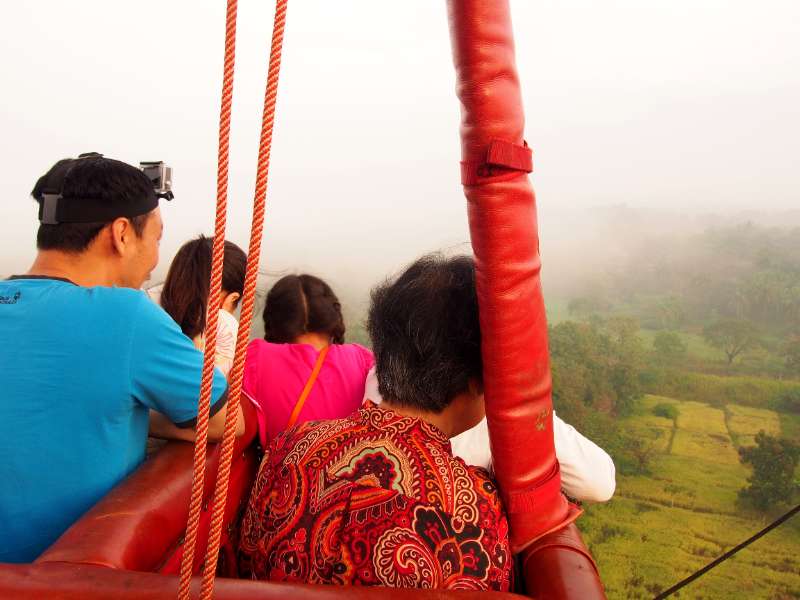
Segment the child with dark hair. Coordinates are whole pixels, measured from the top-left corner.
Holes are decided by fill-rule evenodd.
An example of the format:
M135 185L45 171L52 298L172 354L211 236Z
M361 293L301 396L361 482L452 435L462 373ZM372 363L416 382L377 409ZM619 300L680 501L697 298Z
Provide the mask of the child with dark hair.
M365 377L374 364L372 353L361 345L345 343L345 327L339 300L327 283L311 274L285 276L275 283L267 296L264 311L265 336L263 340L253 340L248 347L242 392L256 405L262 448L281 431L304 421L340 418L350 414L358 408L363 397Z
M201 235L196 239L187 242L179 249L170 266L160 297L160 304L193 342L198 349L203 350L205 346L204 335L212 259L212 239ZM215 364L227 376L232 365L239 323L234 315L243 292L247 258L245 252L233 242L225 241Z

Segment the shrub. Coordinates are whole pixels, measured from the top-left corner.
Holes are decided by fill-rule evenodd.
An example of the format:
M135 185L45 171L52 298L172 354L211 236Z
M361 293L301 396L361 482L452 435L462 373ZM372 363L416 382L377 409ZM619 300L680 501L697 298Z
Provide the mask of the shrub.
M665 362L671 363L685 357L687 353L687 344L678 333L671 331L659 331L655 336L653 342L653 347L657 358Z
M657 416L666 418L674 421L678 421L677 420L679 413L678 407L673 404L665 403L660 403L653 407L653 414Z
M741 461L753 466L753 475L748 478L749 486L740 490L739 497L756 508L766 512L777 506L791 502L799 487L794 480L794 474L800 460L800 447L791 441L770 436L761 431L755 436L756 446L739 448Z
M645 391L652 394L685 400L693 400L721 408L731 403L758 408L772 408L778 399L786 392L800 393L800 382L748 376L731 376L727 377L702 373L682 372L664 369L660 371L660 376L649 378L650 383Z
M784 390L778 394L774 403L777 410L794 414L800 414L800 387L792 389Z

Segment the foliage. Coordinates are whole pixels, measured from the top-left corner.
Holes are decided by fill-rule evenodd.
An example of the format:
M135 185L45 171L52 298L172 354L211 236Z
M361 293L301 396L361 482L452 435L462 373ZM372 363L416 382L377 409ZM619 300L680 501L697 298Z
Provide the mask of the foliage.
M800 381L783 380L749 376L722 376L702 373L682 372L670 369L652 369L647 372L645 389L647 393L687 400L694 400L722 408L728 403L761 408L777 407L777 399L784 393L790 391L800 392Z
M726 356L729 366L742 352L759 346L759 335L755 326L746 320L724 319L707 326L703 330L704 337L709 344L723 351Z
M794 479L794 474L800 460L800 446L786 439L780 439L760 431L755 437L756 446L739 448L739 452L742 462L753 466L753 475L748 478L749 486L741 490L739 494L743 501L763 511L767 511L791 501L798 490L798 486Z
M551 364L553 379L553 395L555 408L571 423L580 426L591 412L604 411L619 414L629 414L636 399L642 397L640 376L644 354L637 332L638 325L630 319L615 318L602 323L565 321L551 328L549 334Z
M685 310L681 299L673 295L659 299L655 304L655 312L658 316L661 327L665 329L675 329L684 325L686 318Z
M776 409L789 413L800 415L800 387L798 387L781 391L776 399L775 405Z
M666 403L659 403L654 407L652 411L654 415L659 416L670 419L670 420L677 421L679 415L679 411L678 407L674 404Z
M678 360L685 357L688 349L688 345L677 332L671 331L658 331L653 340L653 346L656 357L666 364L673 364Z
M656 452L657 446L653 440L645 440L641 438L626 438L625 450L634 460L635 467L632 473L641 475L650 473L650 463Z
M800 335L794 335L784 346L782 354L785 362L785 370L791 375L800 377Z
M570 315L581 316L585 317L589 315L606 311L610 309L611 305L602 299L595 296L583 296L571 299L568 304L568 311Z

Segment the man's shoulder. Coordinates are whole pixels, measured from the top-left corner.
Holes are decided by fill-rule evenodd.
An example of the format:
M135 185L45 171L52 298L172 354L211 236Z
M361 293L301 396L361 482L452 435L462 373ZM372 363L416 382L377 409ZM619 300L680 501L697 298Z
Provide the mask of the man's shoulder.
M101 302L123 306L129 306L133 308L138 309L143 306L150 306L158 308L148 297L144 291L136 289L120 287L108 287L96 286L98 287L78 288L84 290L87 295Z
M155 336L172 335L174 330L181 331L172 318L159 306L152 301L144 291L130 288L114 287L93 287L91 288L80 288L85 300L86 308L90 309L96 320L99 316L101 321L118 323L122 328L127 329L149 339Z
M105 287L101 286L87 287L76 285L69 281L55 278L33 277L22 276L0 281L0 293L5 296L10 295L9 303L18 303L22 306L27 305L35 310L30 315L36 315L35 306L40 303L49 313L61 309L67 312L64 316L83 314L91 315L93 320L97 318L98 312L103 315L118 315L128 320L133 313L141 312L142 306L153 305L142 290L118 287Z

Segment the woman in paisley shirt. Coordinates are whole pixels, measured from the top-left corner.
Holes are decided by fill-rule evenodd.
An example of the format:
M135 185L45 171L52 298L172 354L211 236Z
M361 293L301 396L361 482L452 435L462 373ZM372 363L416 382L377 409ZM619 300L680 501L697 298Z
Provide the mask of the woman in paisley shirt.
M420 258L396 278L373 291L368 326L373 343L382 402L380 406L370 403L346 419L306 423L277 435L264 458L243 520L239 570L244 577L305 583L504 591L510 589L512 570L507 521L495 486L486 470L468 465L452 455L449 439L477 424L484 415L480 337L473 262L469 257L444 258L437 255Z

